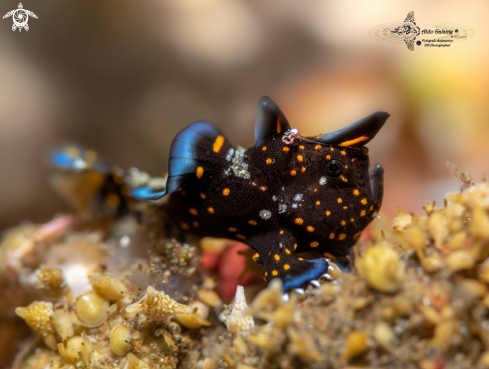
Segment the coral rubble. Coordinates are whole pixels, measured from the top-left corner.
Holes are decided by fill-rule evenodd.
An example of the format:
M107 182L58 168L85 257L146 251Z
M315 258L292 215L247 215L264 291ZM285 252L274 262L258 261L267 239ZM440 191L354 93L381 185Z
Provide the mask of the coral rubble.
M166 368L235 368L239 369L278 368L318 368L369 367L434 369L439 368L489 368L489 183L470 184L465 180L469 176L455 173L463 182L461 193L447 195L443 208L430 201L424 207L425 215L406 214L400 209L391 226L380 229L379 223L369 230L373 239L355 247L355 271L343 274L337 267L331 274L333 281L322 281L321 286L310 286L301 294L290 293L288 301L283 300L280 281L274 280L256 296L245 296L249 289L239 286L232 304L223 306L217 292L215 278L199 264L198 246L161 238L151 225L124 228L125 220L119 220L105 236L94 226L81 226L71 217L60 217L43 226L21 226L6 233L0 247L0 288L12 298L0 312L5 318L12 309L32 330L35 338L26 338L13 364L14 368ZM148 255L131 256L127 249L148 248ZM71 247L73 259L65 247Z

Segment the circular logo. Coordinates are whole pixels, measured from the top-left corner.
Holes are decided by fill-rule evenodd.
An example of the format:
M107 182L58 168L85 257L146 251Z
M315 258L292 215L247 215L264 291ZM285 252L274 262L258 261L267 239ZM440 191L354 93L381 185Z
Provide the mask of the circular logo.
M418 40L416 43L419 47L420 46L422 42Z
M28 14L26 11L26 10L20 8L20 9L15 10L15 11L13 14L13 22L18 28L22 28L27 24L28 20Z

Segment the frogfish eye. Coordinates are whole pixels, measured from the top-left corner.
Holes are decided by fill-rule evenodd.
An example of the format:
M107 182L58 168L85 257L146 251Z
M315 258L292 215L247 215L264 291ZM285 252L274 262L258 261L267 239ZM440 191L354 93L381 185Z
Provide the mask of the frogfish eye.
M339 176L343 173L344 169L344 164L341 162L337 160L330 160L326 165L326 169L329 176L335 177Z

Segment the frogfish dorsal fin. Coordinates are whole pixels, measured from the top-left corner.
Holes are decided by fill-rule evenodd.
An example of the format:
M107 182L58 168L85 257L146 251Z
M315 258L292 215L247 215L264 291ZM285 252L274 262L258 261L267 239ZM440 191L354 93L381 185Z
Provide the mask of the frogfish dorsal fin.
M255 127L255 140L257 146L264 144L267 140L282 137L285 132L291 128L284 114L275 102L268 97L265 96L260 99L258 103Z
M379 111L368 116L346 127L325 135L315 140L317 142L325 144L337 145L347 147L354 147L359 148L365 145L372 140L382 127L391 114Z

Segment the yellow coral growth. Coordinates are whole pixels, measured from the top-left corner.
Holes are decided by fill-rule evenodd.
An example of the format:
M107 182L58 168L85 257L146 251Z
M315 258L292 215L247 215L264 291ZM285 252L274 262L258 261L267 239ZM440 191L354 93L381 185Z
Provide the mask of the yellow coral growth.
M58 268L44 268L39 270L34 274L35 278L35 282L34 283L36 288L56 297L60 297L70 292L70 291L66 284L63 274L62 270Z
M67 341L65 340L64 339L63 343L60 343L56 346L58 346L58 351L60 355L64 362L71 365L76 365L76 364L80 359L78 352L74 349L67 345Z
M53 304L49 302L39 302L35 301L27 307L16 307L15 312L19 317L23 318L30 327L32 329L43 338L47 345L54 350L56 349L56 340L54 334L54 328L50 320L53 310Z
M127 307L126 311L130 313L141 313L154 320L163 320L174 314L189 314L193 312L193 308L189 307L189 306L178 303L163 292L155 290L152 286L148 286L146 293L141 300Z
M209 309L206 305L199 301L194 301L190 303L189 302L189 306L194 309L194 312L190 314L180 314L175 317L176 321L186 327L195 329L204 326L209 326L212 324L206 319L209 314Z
M237 286L237 289L231 312L225 316L226 320L227 327L229 332L233 332L252 329L254 326L254 321L252 316L245 314L248 307L244 293L244 288L241 286Z
M392 227L397 231L401 232L406 228L411 225L413 217L411 215L404 212L402 210L399 206L398 208L398 215L393 218L392 223Z
M103 275L97 274L92 274L88 276L88 277L93 289L100 294L110 301L116 301L121 299L127 296L127 287L120 281L118 279Z
M377 244L367 248L364 255L357 258L355 262L355 265L360 273L367 281L370 287L382 292L392 293L397 291L401 286L404 276L404 266L399 258L399 254L390 247L386 241L382 241Z

